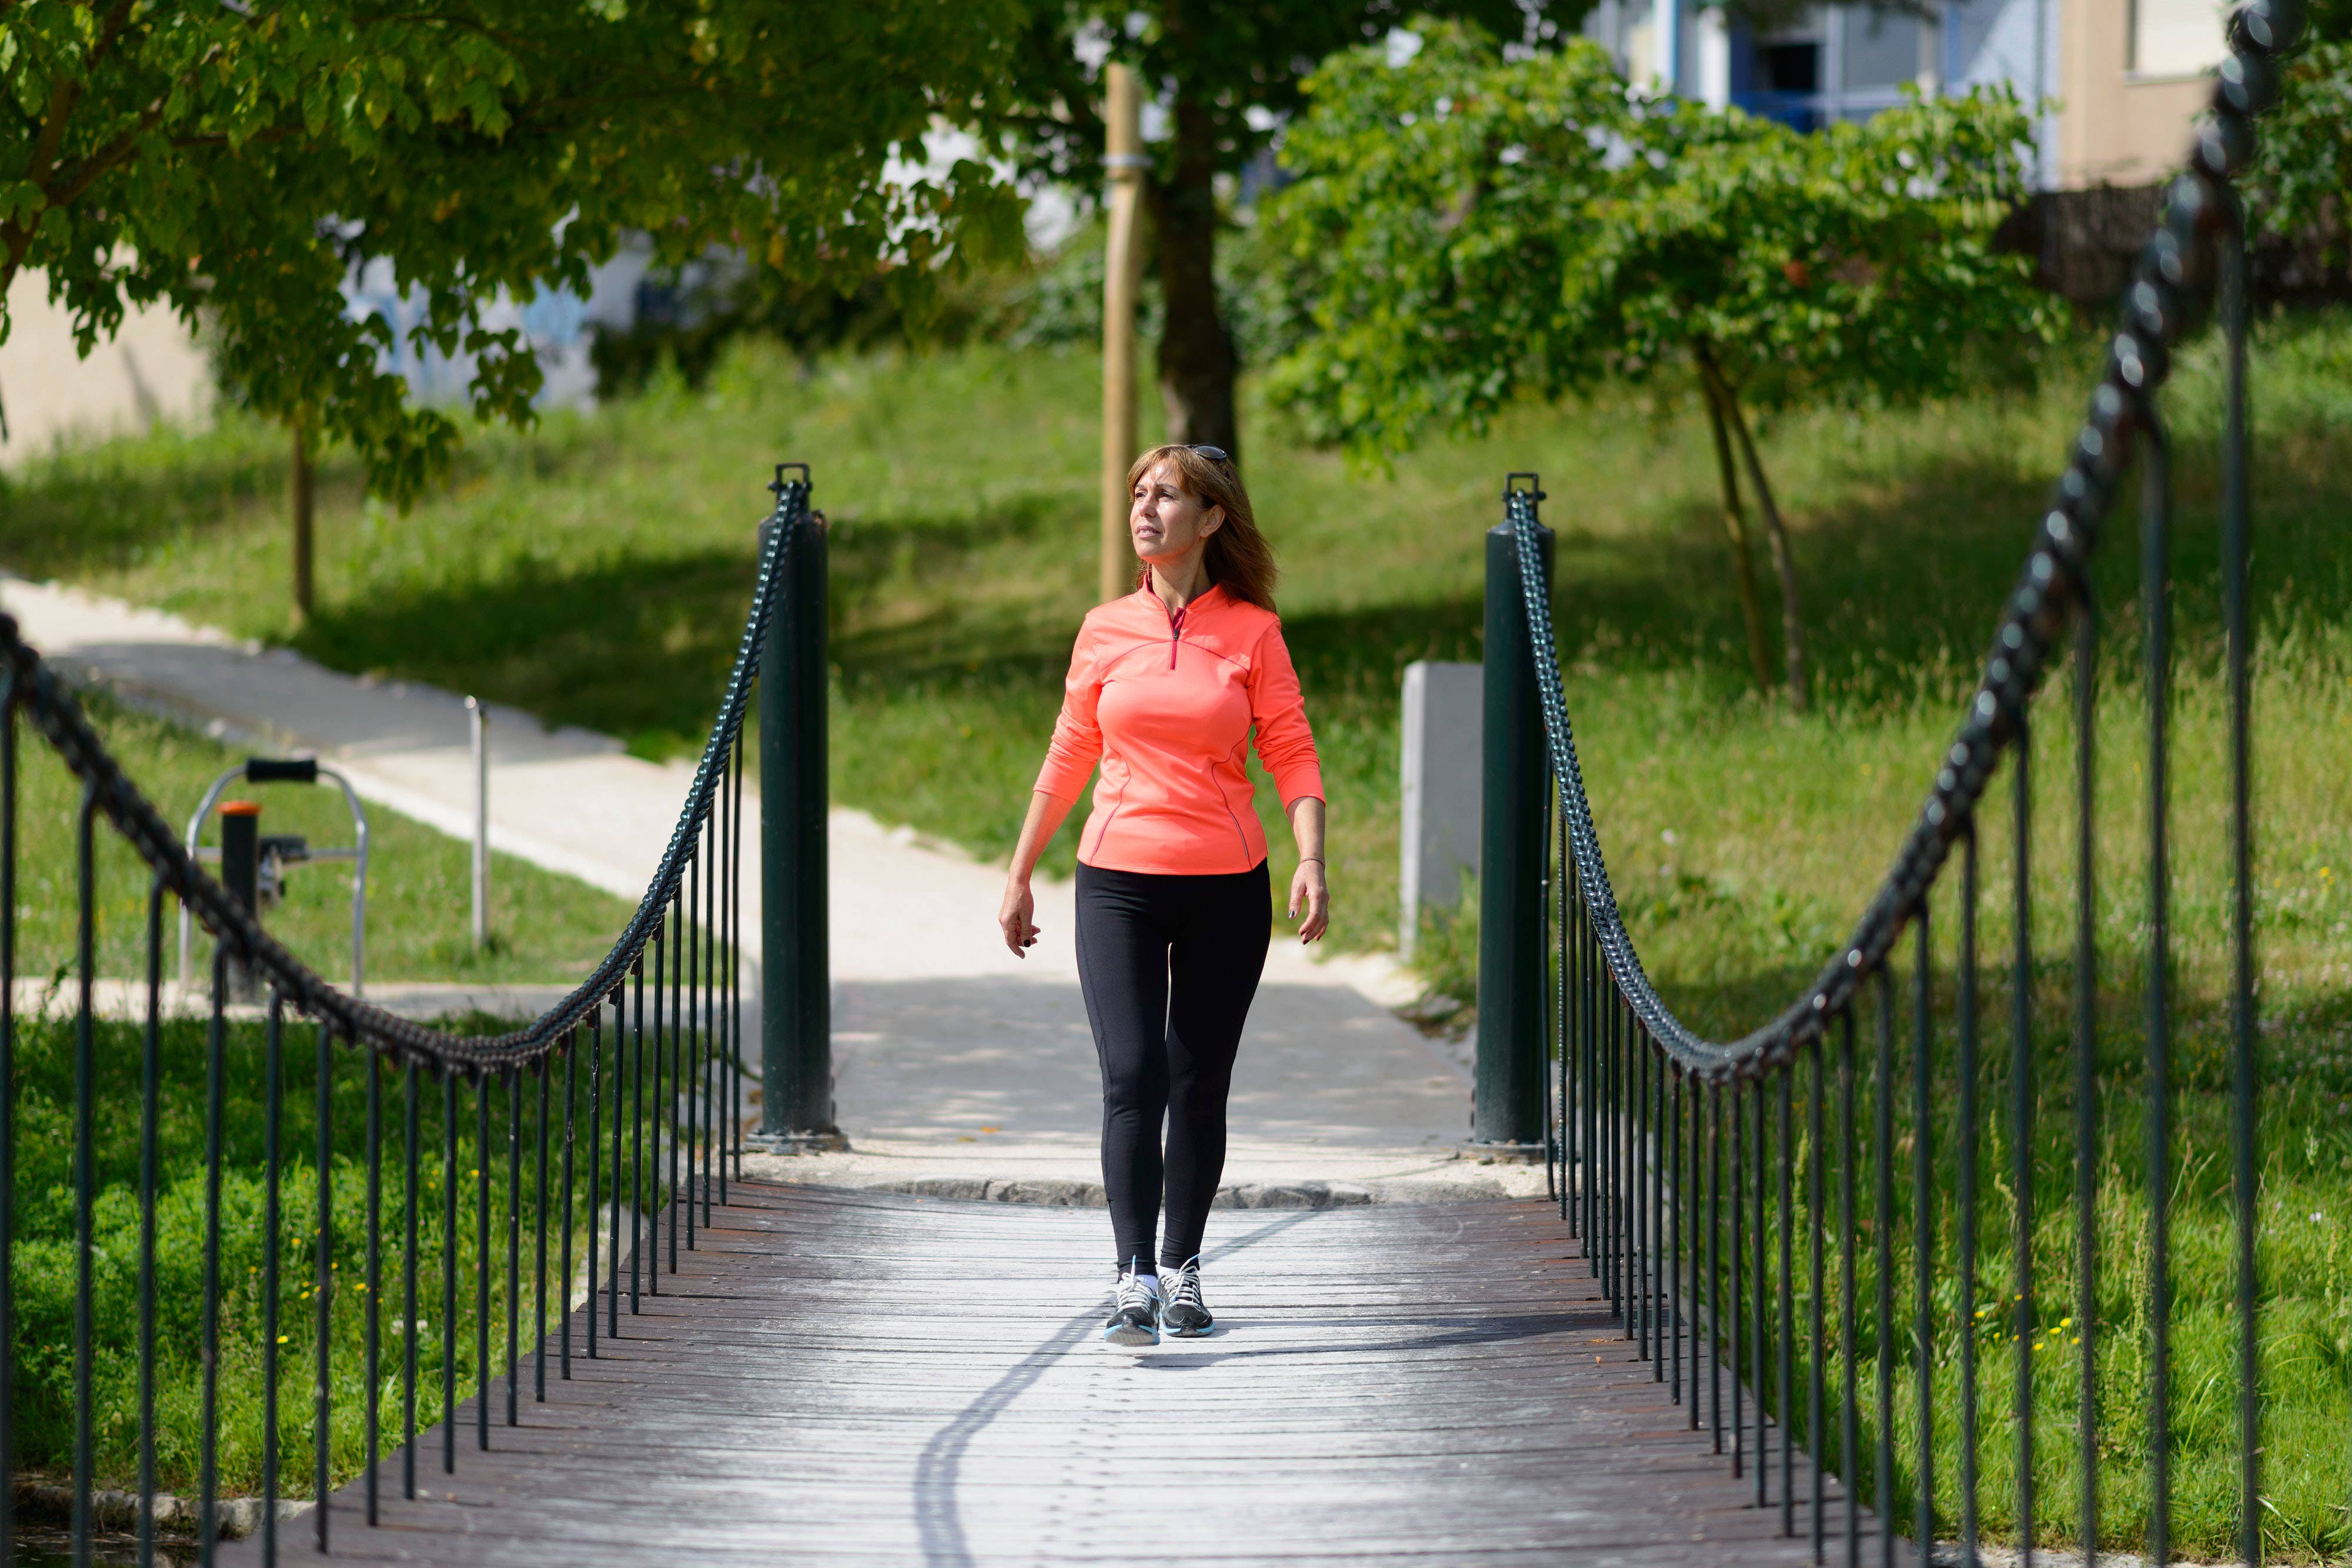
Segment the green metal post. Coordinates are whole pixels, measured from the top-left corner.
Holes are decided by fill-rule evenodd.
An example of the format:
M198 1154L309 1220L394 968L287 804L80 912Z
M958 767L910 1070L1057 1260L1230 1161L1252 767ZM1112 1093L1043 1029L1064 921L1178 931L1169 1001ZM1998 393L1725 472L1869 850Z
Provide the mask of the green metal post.
M1537 1160L1543 1155L1546 805L1547 768L1545 738L1516 541L1507 521L1486 533L1484 664L1484 747L1476 1067L1473 1122L1473 1146L1497 1158ZM1552 532L1538 528L1543 591L1549 596L1552 569Z
M760 714L762 956L761 1019L763 1088L760 1144L774 1151L845 1146L835 1120L830 1040L828 866L826 546L824 521L809 508L810 481L806 465L786 464L777 469L778 511L771 525L789 529L779 559L780 581L761 656Z

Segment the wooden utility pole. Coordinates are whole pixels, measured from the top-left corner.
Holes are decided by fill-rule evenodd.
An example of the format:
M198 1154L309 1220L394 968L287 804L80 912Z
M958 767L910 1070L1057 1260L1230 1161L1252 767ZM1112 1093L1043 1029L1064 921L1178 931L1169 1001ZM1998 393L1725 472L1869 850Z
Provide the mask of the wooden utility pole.
M1106 69L1106 171L1108 185L1104 308L1100 599L1106 602L1128 592L1136 562L1128 529L1129 498L1126 476L1137 451L1136 314L1140 278L1139 227L1143 172L1149 162L1141 150L1139 86L1131 68L1113 62Z

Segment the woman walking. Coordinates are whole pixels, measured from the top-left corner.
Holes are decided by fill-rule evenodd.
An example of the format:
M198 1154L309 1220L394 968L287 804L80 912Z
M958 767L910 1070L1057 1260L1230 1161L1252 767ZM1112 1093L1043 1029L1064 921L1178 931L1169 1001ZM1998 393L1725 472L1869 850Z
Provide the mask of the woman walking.
M1102 1161L1119 1273L1104 1343L1133 1346L1211 1332L1198 1253L1224 1161L1226 1103L1237 1047L1268 948L1272 921L1266 850L1244 760L1251 737L1283 800L1300 855L1287 901L1302 943L1317 940L1328 926L1323 785L1299 687L1273 606L1275 564L1231 458L1215 446L1160 445L1129 469L1129 534L1141 564L1136 591L1089 612L1076 641L1060 716L1013 853L999 925L1016 956L1037 940L1030 877L1098 760L1102 770L1077 847L1076 952L1103 1082Z

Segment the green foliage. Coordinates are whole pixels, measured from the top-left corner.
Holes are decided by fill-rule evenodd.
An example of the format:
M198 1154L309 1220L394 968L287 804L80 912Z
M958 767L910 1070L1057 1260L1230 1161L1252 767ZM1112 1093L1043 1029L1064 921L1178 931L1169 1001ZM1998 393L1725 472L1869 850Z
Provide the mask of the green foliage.
M477 355L476 413L524 422L541 380L527 340L481 325L486 305L557 285L579 288L627 230L649 233L667 263L720 246L743 248L789 281L856 283L887 263L893 289L919 301L940 264L1009 252L1019 235L1013 198L982 162L962 160L940 181L884 184L885 162L899 152L921 162L921 138L940 115L968 119L997 91L1014 1L876 0L853 7L717 0L689 7L535 0L436 0L384 12L317 4L230 5L213 0L27 0L0 11L0 91L16 113L0 140L0 292L21 267L43 268L87 350L116 330L127 306L161 302L205 327L223 378L269 413L317 408L320 428L359 449L373 487L404 500L446 459L458 427L441 413L407 407L402 382L377 364L391 329L347 315L340 287L355 263L381 258L431 300L417 342Z
M407 1178L403 1155L405 1082L396 1070L335 1044L329 1060L331 1227L320 1226L315 1031L289 1020L279 1057L276 1333L280 1494L310 1495L319 1333L318 1263L327 1262L332 1484L340 1484L363 1463L367 1385L363 1355L369 1305L367 1094L371 1070L380 1073L382 1217L378 1256L381 1452L401 1443ZM470 1396L485 1371L478 1358L476 1270L486 1260L495 1273L487 1320L492 1379L504 1375L508 1316L516 1314L526 1385L534 1339L540 1082L520 1078L521 1189L508 1186L506 1088L489 1085L489 1160L477 1143L476 1090L460 1085L455 1130L457 1225L447 1226L443 1085L422 1074L418 1082L417 1412L420 1429L440 1418L445 1328L459 1397ZM20 1019L16 1061L15 1404L18 1463L33 1469L69 1468L72 1454L76 1277L73 1136L76 1030L68 1019ZM165 1490L194 1491L201 1454L208 1044L203 1019L172 1019L158 1035L155 1306L159 1483ZM263 1024L232 1023L224 1040L220 1252L220 1485L225 1495L259 1492L263 1465L264 1352L270 1336L267 1041ZM100 1021L93 1041L93 1398L98 1484L131 1486L137 1478L142 1038L137 1027ZM573 1220L572 1268L585 1267L586 1148L580 1148L572 1204L562 1198L564 1064L557 1060L549 1085L548 1330L586 1279L562 1280L562 1221ZM520 1228L520 1300L509 1297L502 1267L509 1211ZM589 1077L585 1049L572 1073L572 1122L584 1146ZM441 1313L444 1261L457 1268L455 1320ZM479 1205L488 1205L490 1253L478 1253Z
M1320 434L1375 458L1406 449L1428 428L1476 430L1517 397L1559 398L1613 373L1641 381L1709 352L1744 400L1766 406L1907 403L1958 391L1989 363L2015 369L2058 330L2057 307L2032 289L2027 260L1993 250L1993 229L2025 196L2026 116L2006 90L1906 102L1864 124L1842 123L1810 136L1738 111L1633 98L1598 46L1578 39L1558 51L1507 60L1473 27L1430 26L1421 49L1401 67L1370 47L1338 57L1307 87L1313 108L1285 145L1285 162L1301 177L1273 204L1273 216L1319 330L1275 370L1272 391Z
M2286 66L2280 103L2262 122L2255 165L2247 177L2248 206L2256 226L2269 234L2295 241L2314 233L2322 236L2330 262L2344 260L2352 199L2352 40L2339 37L2315 43Z
M1274 142L1283 125L1304 107L1308 78L1334 52L1373 47L1405 16L1394 0L1339 0L1335 3L1238 5L1166 0L1138 5L1117 0L1030 0L1028 21L1014 57L1014 88L998 123L1016 135L1026 167L1089 189L1100 189L1104 142L1097 70L1084 62L1102 53L1134 66L1146 84L1160 84L1181 108L1171 135L1146 149L1156 159L1154 179L1173 185L1189 174L1179 164L1189 159L1205 163L1199 172L1238 171ZM1550 38L1573 26L1587 5L1519 5L1517 0L1445 0L1417 8L1435 15L1463 17L1492 31Z

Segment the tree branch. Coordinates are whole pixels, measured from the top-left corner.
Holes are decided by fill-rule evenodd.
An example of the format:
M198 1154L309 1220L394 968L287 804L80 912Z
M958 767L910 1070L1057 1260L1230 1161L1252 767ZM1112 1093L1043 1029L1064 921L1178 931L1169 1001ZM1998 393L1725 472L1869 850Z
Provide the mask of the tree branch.
M1769 691L1771 685L1770 662L1742 502L1728 435L1719 379L1707 373L1712 361L1703 338L1692 340L1693 355L1700 366L1700 390L1707 410L1717 458L1724 522L1734 560L1735 578L1752 672L1759 690Z
M1735 392L1713 356L1711 347L1702 339L1694 340L1694 355L1718 410L1717 445L1723 439L1722 423L1727 421L1757 496L1780 591L1784 663L1790 706L1801 712L1809 706L1810 697L1800 590L1788 534Z

